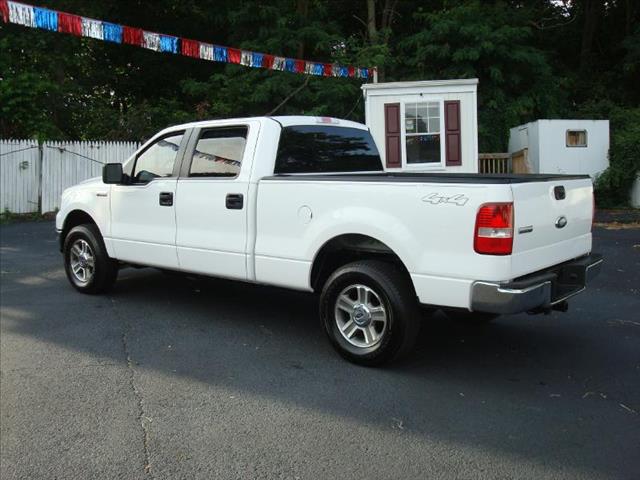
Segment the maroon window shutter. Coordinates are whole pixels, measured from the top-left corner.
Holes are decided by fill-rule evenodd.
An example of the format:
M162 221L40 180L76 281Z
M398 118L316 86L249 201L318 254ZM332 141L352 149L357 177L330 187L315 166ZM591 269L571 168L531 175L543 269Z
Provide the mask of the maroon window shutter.
M462 165L461 148L460 106L460 100L456 100L454 101L444 101L445 119L445 127L446 161L446 166L458 166Z
M401 168L401 162L400 119L400 103L395 103L393 104L385 104L384 107L385 129L385 148L386 164L387 168Z

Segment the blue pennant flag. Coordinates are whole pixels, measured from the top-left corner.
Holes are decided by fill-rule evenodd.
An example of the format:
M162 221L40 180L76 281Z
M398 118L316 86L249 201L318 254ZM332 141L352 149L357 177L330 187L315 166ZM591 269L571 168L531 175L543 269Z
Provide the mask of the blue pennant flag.
M164 35L160 35L160 52L178 53L178 38L176 37Z
M215 46L214 49L214 60L217 62L227 62L228 60L227 48L225 47Z
M58 12L42 8L35 7L33 11L34 13L34 22L36 27L42 29L53 31L58 31Z
M103 22L103 30L104 40L116 43L122 43L123 33L123 28L121 25L105 22Z
M285 63L284 70L290 72L295 72L295 60L293 59L287 58L286 60L285 58Z
M264 55L261 53L253 52L252 55L251 63L251 67L262 67Z

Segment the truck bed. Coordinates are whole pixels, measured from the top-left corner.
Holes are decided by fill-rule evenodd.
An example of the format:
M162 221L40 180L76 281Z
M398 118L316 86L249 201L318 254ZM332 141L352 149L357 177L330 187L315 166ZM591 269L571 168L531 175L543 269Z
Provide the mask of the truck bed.
M377 173L317 174L281 174L261 179L257 184L255 261L256 279L260 282L290 287L309 282L309 271L316 254L324 244L339 235L349 233L364 235L382 243L399 257L410 273L421 303L470 309L470 288L474 281L505 282L584 256L591 251L592 184L588 175L501 175L381 172ZM482 205L496 202L513 203L513 246L511 254L500 256L478 254L473 248L477 212Z

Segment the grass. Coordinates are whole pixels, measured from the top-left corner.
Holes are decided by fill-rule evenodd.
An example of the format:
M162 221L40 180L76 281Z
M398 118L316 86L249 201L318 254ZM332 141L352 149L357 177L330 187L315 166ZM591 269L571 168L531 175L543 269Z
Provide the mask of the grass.
M5 225L13 223L29 221L39 221L50 220L55 217L56 212L52 212L43 214L37 212L29 213L14 213L6 210L0 214L0 225Z

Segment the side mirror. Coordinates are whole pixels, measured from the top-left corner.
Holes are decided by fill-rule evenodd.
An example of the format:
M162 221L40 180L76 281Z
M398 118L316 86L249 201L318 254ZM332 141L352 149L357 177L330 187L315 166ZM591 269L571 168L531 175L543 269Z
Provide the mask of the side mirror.
M123 167L121 163L109 163L104 165L102 175L102 179L105 184L122 184L124 179L123 171Z

